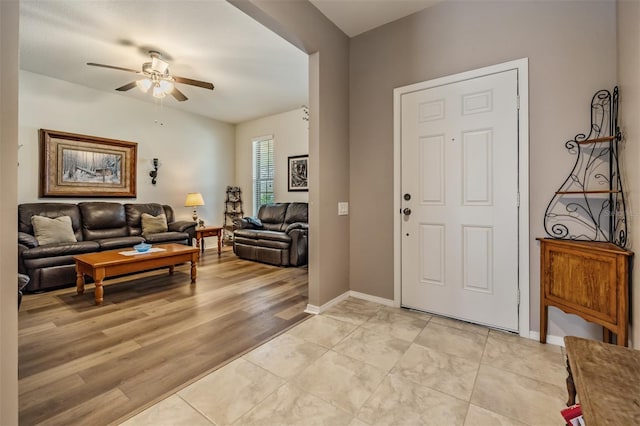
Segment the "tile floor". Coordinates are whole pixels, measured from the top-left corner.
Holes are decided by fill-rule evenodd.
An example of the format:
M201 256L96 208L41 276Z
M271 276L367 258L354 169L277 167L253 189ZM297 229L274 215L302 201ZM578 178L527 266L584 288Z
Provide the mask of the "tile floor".
M513 335L462 322L384 306L351 297L322 314L313 317L267 343L196 382L123 423L127 426L142 425L332 425L563 425L560 413L566 398L564 358L560 347L542 344Z

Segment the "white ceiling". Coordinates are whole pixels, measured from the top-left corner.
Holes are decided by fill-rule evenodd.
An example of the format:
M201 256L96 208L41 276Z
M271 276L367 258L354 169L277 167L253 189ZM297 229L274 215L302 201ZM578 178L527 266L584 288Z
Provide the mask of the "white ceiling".
M353 37L374 28L396 20L431 6L444 0L310 0L310 2L332 21L346 34L350 37Z
M174 107L227 122L234 123L294 109L308 103L308 56L225 1L153 1L111 0L89 1L67 0L41 1L21 0L20 59L22 69L105 91L150 102L156 100L148 93L143 93L136 88L124 93L113 90L140 77L135 74L122 71L86 66L87 61L139 70L149 58L146 52L151 49L164 53L169 62L172 75L212 82L216 89L212 91L183 84L175 85L190 99L180 103L170 96L162 100L164 107Z
M98 0L94 1L64 0L21 0L20 5L20 60L22 69L100 90L149 102L158 102L148 93L142 93L136 88L126 92L118 92L113 89L140 78L134 74L122 71L86 66L87 61L139 70L148 59L148 50L159 50L169 62L172 75L211 82L216 86L214 91L181 84L175 85L190 99L181 103L169 96L162 101L164 106L176 108L232 123L236 123L297 108L308 103L308 56L224 0L196 1L174 0ZM348 35L352 36L418 11L433 4L439 0L310 0L314 5Z

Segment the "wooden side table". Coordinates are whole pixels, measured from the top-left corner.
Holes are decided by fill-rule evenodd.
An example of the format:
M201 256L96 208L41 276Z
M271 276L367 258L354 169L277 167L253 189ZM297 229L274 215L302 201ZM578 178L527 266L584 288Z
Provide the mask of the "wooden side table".
M628 337L629 305L630 260L633 253L610 243L538 238L540 242L541 259L540 342L546 343L548 307L553 306L567 313L578 315L586 320L603 326L603 341L611 344L614 333L618 345L627 346Z
M206 237L210 237L217 236L218 251L218 255L222 254L221 253L221 249L222 227L196 227L195 232L196 247L201 249L203 253L205 248L204 239Z

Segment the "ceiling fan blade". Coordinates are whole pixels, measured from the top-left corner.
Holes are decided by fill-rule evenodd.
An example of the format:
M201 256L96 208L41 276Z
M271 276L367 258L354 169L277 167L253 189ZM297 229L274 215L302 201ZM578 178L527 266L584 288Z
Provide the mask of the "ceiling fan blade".
M113 66L102 64L87 62L86 64L90 66L93 66L106 68L136 73L141 74L141 72L136 70L121 67Z
M214 85L212 83L191 79L182 77L172 76L175 82L199 87L212 90L214 89Z
M127 91L132 89L137 86L135 81L130 83L129 83L120 87L115 89L115 90L120 91Z
M188 98L179 90L175 87L174 87L171 93L171 94L177 101L182 102L188 100Z

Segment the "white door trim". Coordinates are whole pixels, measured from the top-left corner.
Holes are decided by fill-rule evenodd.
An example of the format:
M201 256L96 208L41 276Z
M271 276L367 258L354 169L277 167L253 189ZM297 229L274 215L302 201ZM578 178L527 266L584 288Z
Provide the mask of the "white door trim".
M529 166L528 58L524 58L491 66L401 87L394 89L394 305L400 307L401 277L401 223L402 215L400 214L401 202L401 96L405 94L500 72L516 69L518 73L518 91L520 108L518 114L518 131L519 135L518 156L518 188L520 196L518 227L519 231L518 248L519 246L518 268L520 303L519 308L519 335L530 339L529 314Z

